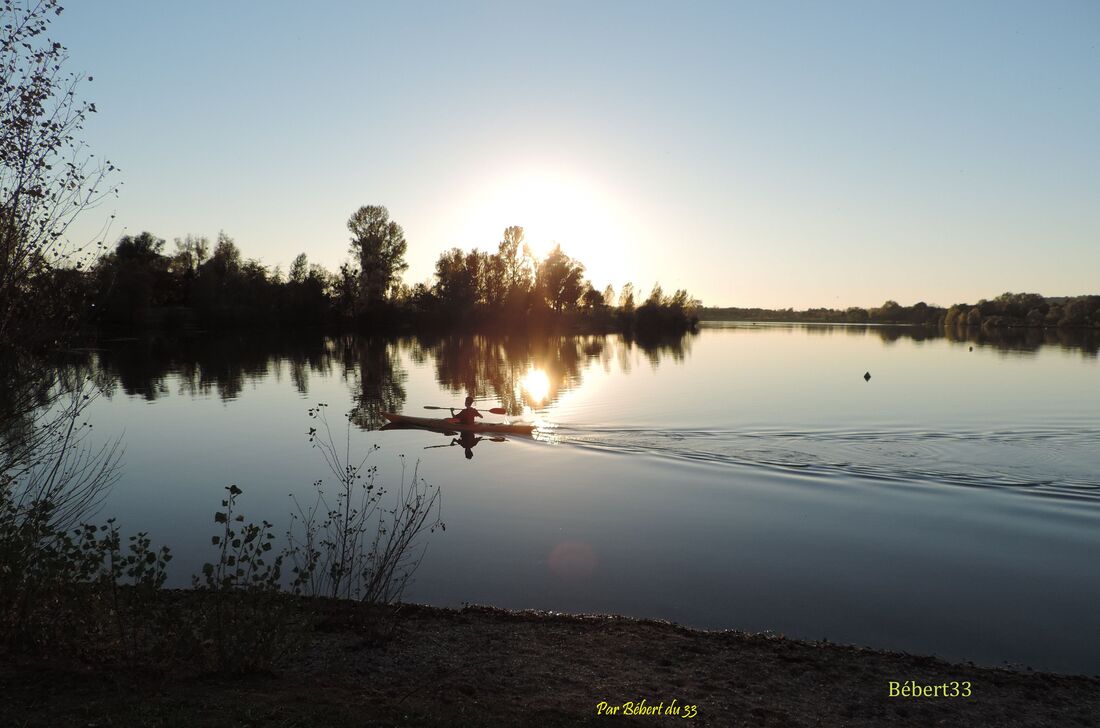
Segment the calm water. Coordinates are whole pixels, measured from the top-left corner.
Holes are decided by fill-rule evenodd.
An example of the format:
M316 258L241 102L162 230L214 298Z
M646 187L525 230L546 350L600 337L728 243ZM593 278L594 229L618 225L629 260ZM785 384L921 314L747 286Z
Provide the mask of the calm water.
M249 517L287 524L290 493L308 494L312 482L327 473L306 437L308 407L324 401L338 430L341 412L358 405L353 447L382 446L371 458L390 482L400 474L401 453L442 490L446 531L433 534L407 600L454 606L470 603L574 612L615 612L713 628L735 628L1064 671L1100 673L1100 416L1100 369L1095 342L1030 335L1011 341L952 341L898 329L722 324L681 340L645 346L616 337L564 337L542 342L474 337L374 341L361 338L198 338L171 344L120 340L82 357L109 386L90 414L100 436L122 435L125 471L102 512L175 548L175 583L183 585L210 555L211 515L228 482L243 487L242 507ZM425 415L424 405L458 404L467 388L477 391L482 406L501 405L542 427L537 437L479 442L469 458L445 436L423 431L377 431L383 409Z

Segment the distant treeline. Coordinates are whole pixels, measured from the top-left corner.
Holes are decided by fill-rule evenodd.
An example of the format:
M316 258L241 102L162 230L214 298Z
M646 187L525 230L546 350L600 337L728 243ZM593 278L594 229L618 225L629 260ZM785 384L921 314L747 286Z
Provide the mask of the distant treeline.
M297 256L287 272L244 257L235 242L222 232L214 241L192 235L176 239L172 248L151 232L125 236L84 270L64 270L66 294L85 312L85 325L113 328L219 328L272 324L356 324L384 330L471 328L555 328L591 331L623 331L641 334L682 332L695 326L697 303L682 289L667 296L658 284L640 301L630 283L617 293L609 286L599 291L585 276L585 266L556 247L542 260L537 259L525 243L523 227L507 227L494 252L453 248L440 254L432 280L411 285L402 281L407 246L402 228L391 220L385 207L367 206L357 211L348 222L352 260L333 272L309 261L305 252Z
M817 308L798 311L793 309L729 308L701 308L697 314L703 320L741 320L787 322L906 324L938 326L950 328L965 327L995 328L1008 327L1100 327L1100 295L1052 298L1032 293L1015 293L1007 292L991 300L982 299L976 304L959 303L946 308L921 302L910 306L903 306L891 300L878 307L868 309L856 307L842 309Z

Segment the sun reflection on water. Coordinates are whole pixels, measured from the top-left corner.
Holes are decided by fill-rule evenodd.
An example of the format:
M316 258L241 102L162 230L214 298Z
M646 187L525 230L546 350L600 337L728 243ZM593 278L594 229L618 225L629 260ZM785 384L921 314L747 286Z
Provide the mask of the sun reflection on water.
M550 390L550 382L549 378L545 372L536 368L531 368L520 382L521 388L526 395L527 403L533 408L537 408L545 404L549 398Z
M554 435L555 426L546 420L538 410L544 407L549 401L551 393L551 385L550 378L544 370L532 366L519 381L520 388L523 395L523 420L535 425L534 439L551 442L558 440Z

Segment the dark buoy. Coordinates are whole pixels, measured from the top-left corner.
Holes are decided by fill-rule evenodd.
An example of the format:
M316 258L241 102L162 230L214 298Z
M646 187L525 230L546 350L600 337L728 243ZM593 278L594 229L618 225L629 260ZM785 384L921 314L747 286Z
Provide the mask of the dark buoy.
M973 352L973 346L970 346L969 349L969 351Z
M870 373L868 372L866 372L863 377L866 380L864 381L869 381L871 377Z

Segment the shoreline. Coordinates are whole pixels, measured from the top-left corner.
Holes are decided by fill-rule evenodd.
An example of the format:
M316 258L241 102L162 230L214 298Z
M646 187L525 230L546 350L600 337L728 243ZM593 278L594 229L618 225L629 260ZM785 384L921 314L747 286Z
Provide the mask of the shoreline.
M459 610L404 603L391 610L349 601L310 597L281 597L300 614L303 643L271 672L232 677L177 666L160 674L130 665L90 665L71 659L6 657L0 668L0 688L8 698L0 711L0 723L31 726L67 724L197 726L246 725L320 726L325 725L592 725L625 720L659 724L685 717L692 705L694 725L745 726L1093 725L1100 712L1100 677L1024 671L948 662L934 657L730 630L708 632L666 622L610 615L579 615L470 606ZM969 683L971 697L889 697L890 681L922 687ZM166 592L166 598L186 603L200 594L185 590ZM646 711L660 705L660 714L640 715L643 701Z

